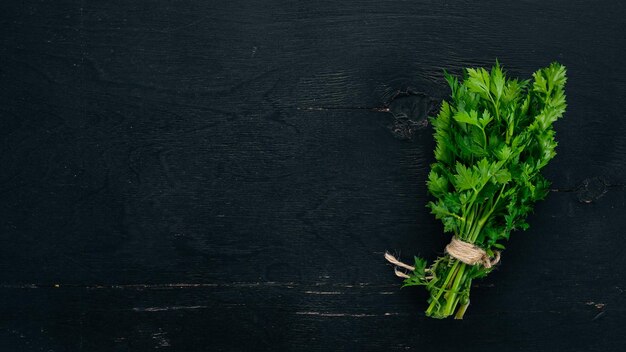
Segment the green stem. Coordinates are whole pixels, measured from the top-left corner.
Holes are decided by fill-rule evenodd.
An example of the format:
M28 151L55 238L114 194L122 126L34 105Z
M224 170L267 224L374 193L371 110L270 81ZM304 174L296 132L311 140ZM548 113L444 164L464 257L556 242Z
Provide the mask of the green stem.
M496 120L498 121L500 120L499 111L499 100L497 104L493 98L492 96L488 91L488 96L494 107L496 116Z
M506 185L503 185L500 191L496 200L491 207L491 208L487 214L481 217L477 224L476 228L475 228L473 233L470 234L470 239L471 243L474 243L477 239L485 224L491 215L497 207L499 202L500 201Z
M456 314L454 319L463 319L463 317L470 303L468 299L467 303L462 304L460 308L458 310ZM470 281L471 283L471 280Z
M431 315L434 309L437 305L439 300L450 280L454 277L454 273L455 273L457 269L458 261L455 261L452 267L449 271L447 276L440 288L436 288L439 290L426 311L426 315Z
M452 290L449 295L446 299L446 304L445 315L449 315L453 313L456 303L458 303L457 293L460 285L464 276L464 272L467 265L461 262L458 272L456 273L456 277L452 285L451 290Z
M487 139L486 134L483 127L482 129L481 127L481 131L483 136L484 143L483 146L486 150L487 146Z

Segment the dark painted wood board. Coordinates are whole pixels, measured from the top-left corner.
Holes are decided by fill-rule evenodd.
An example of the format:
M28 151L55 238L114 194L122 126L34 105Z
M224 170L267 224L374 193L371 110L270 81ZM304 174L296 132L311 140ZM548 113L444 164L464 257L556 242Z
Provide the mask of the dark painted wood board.
M622 242L626 196L626 124L621 116L626 92L625 43L626 5L618 1L486 2L399 1L309 2L184 2L6 1L0 4L0 339L1 351L282 350L393 350L622 351L626 345L623 326L626 282L626 247ZM438 222L428 213L425 180L433 150L432 132L424 117L448 94L441 70L459 73L463 66L490 66L498 57L511 74L524 77L555 59L568 66L568 113L557 125L559 154L546 171L555 189L530 218L531 230L514 234L499 269L472 289L472 304L464 321L438 321L424 317L426 294L420 289L403 289L381 257L384 251L435 258L447 241Z

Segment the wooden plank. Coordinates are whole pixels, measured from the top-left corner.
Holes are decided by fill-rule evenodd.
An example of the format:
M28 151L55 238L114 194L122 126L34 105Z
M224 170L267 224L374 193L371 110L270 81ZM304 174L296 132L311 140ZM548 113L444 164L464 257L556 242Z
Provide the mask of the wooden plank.
M164 349L188 351L223 350L485 350L621 350L626 343L622 326L626 268L621 238L624 226L626 123L621 119L626 70L620 63L626 44L622 34L626 5L616 1L485 2L267 2L262 5L242 1L178 3L160 1L107 3L6 1L0 4L0 227L0 350L109 351ZM448 240L425 206L428 198L424 184L434 145L425 117L448 93L441 75L443 68L458 74L463 66L491 65L497 56L513 75L525 76L554 59L568 66L568 115L557 124L559 155L546 171L555 189L530 219L531 230L514 234L498 271L474 287L471 307L465 322L437 321L423 317L426 295L418 289L402 289L381 255L389 249L407 258L417 253L434 259Z

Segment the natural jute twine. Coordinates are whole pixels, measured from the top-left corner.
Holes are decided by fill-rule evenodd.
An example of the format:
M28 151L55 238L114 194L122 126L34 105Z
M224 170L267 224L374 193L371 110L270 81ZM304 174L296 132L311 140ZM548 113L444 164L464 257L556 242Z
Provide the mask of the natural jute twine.
M410 270L408 271L414 271L415 269L414 267L404 263L400 261L395 257L386 251L384 256L386 260L392 264L396 265L396 267L394 267L394 272L396 276L403 278L409 278L409 275L405 274L397 268L400 267Z
M494 266L500 261L500 251L493 251L494 257L492 258L487 254L485 250L473 244L461 240L454 236L451 241L445 248L445 252L452 257L468 265L475 265L479 264L488 269ZM402 262L386 251L384 256L387 261L395 265L394 270L395 275L402 278L410 278L407 274L398 269L398 267L406 269L410 271L415 271L414 267Z
M486 268L490 268L495 265L500 261L500 251L494 251L494 257L492 260L485 250L473 244L461 240L456 237L453 237L450 243L446 246L445 251L446 253L464 263L470 265L480 264Z

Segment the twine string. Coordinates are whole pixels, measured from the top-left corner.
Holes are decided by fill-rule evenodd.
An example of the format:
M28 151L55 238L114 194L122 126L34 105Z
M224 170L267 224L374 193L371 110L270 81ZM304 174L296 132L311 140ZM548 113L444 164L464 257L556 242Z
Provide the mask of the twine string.
M493 251L494 255L493 259L489 256L485 250L473 244L460 240L455 235L445 249L445 252L454 258L466 264L471 265L481 264L483 266L488 269L497 264L500 260L500 251Z
M395 265L394 270L395 275L401 278L410 278L410 276L397 268L400 267L406 269L410 271L414 271L415 269L414 267L402 262L399 260L394 256L387 252L386 251L384 256L387 261Z
M488 269L491 268L500 261L500 251L493 251L494 255L493 258L489 256L485 250L473 244L461 240L455 236L445 248L445 252L452 257L468 265L475 265L479 264ZM411 277L398 268L402 268L411 271L415 271L415 267L405 263L389 253L385 252L384 256L387 261L392 264L395 265L394 270L395 275L402 278L408 278Z

